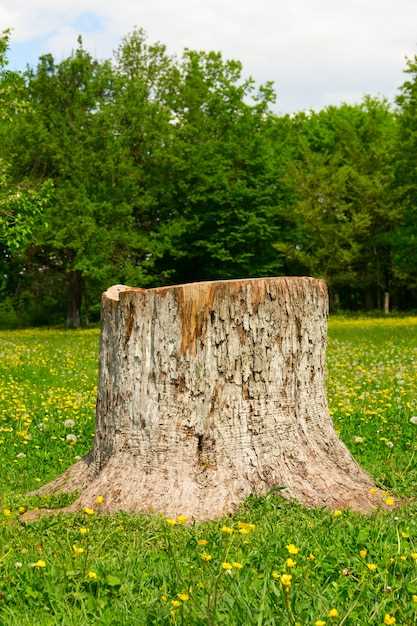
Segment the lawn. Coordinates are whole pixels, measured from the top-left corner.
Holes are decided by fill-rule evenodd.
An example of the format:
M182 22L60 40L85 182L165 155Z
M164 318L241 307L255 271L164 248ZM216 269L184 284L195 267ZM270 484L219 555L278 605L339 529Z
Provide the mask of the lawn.
M417 356L417 318L336 320L330 320L328 358L328 398L336 428L358 461L372 474L378 486L386 491L387 502L403 500L403 505L365 517L345 511L308 510L284 500L275 492L264 498L250 498L233 517L193 526L169 522L157 516L100 515L99 503L91 514L58 515L25 525L18 519L26 507L64 505L70 497L32 498L23 495L57 475L89 449L94 431L98 330L69 331L40 329L0 332L0 626L110 624L114 626L160 624L199 625L338 625L396 624L411 625L417 623L417 503L413 502L417 480L417 417Z

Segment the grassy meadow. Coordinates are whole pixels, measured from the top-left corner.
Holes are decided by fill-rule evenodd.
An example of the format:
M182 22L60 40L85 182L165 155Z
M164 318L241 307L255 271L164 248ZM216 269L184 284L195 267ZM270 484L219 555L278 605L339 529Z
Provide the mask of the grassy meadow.
M250 498L233 517L193 526L155 516L101 515L99 502L92 510L71 516L57 515L24 525L19 518L27 507L66 505L70 497L30 498L24 494L55 477L90 448L93 434L97 368L98 330L66 331L41 329L0 332L0 626L54 625L83 626L87 624L140 626L153 624L262 626L399 624L409 626L417 623L417 505L414 500L417 479L417 413L417 318L352 320L337 318L330 320L328 358L328 398L336 428L356 459L372 474L389 508L367 517L345 511L308 510L282 499L277 492L263 498ZM397 509L396 505L401 496L405 503Z

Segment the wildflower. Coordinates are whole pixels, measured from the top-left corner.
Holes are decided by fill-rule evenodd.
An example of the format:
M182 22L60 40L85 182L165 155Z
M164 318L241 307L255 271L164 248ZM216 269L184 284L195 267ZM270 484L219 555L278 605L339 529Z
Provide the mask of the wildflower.
M413 603L417 603L417 595L413 594L415 595L412 595L412 599Z
M361 549L359 552L359 554L361 558L365 558L366 557L368 553L367 549Z
M286 561L286 565L288 568L292 568L296 566L296 560L295 562L292 558L288 558Z
M189 518L185 515L180 514L182 515L177 516L176 520L178 524L185 524Z
M242 569L243 565L239 562L232 562L232 566L234 569L238 569L238 570Z
M369 489L369 493L372 495L376 495L378 491L376 487L372 487Z
M314 626L325 626L326 624L326 622L322 620L316 620L314 624Z
M176 519L172 518L166 518L166 522L169 526L173 526L177 524L177 523Z
M75 444L77 441L77 437L76 435L71 433L66 435L66 441L71 445L75 445Z
M395 504L395 499L393 497L389 496L388 495L385 499L384 497L384 501L387 506L394 506Z
M376 571L377 567L377 565L373 563L367 563L367 567L371 572Z
M41 559L31 565L35 568L45 568L46 566L46 562L43 560Z
M63 424L65 428L71 428L75 426L75 421L72 419L66 419Z
M164 603L165 602L168 600L168 596L165 594L164 593L161 597L161 599Z
M184 602L188 601L190 598L189 594L185 592L181 592L183 593L179 593L178 596L179 599Z
M16 562L15 563L15 568L18 569L22 568L23 564L22 562L18 561Z
M293 544L289 544L286 546L289 553L293 555L297 555L299 552L299 548L297 547Z
M402 532L400 533L402 538L407 539L410 537L409 533L404 531L400 531Z
M227 562L223 562L222 564L222 568L226 570L231 570L233 567L231 563Z
M316 557L315 556L315 555L311 553L307 556L307 560L312 561L314 561Z
M26 454L22 452L21 452L17 454L16 457L17 459L21 459L26 458Z
M98 577L96 572L92 570L89 570L87 574L87 577L91 580L97 580Z
M412 559L417 561L417 552L412 552L410 555Z
M18 511L20 514L24 513L27 509L27 507L23 506L19 506Z
M284 574L280 576L280 580L283 587L289 589L291 586L292 580L292 576L288 574Z
M272 577L275 579L279 579L280 577L280 575L278 571L274 570L272 572Z
M208 541L205 539L200 539L196 541L199 546L204 546L208 544Z
M200 556L203 561L208 562L212 560L212 555L206 552L203 552Z
M255 524L251 523L243 522L241 521L237 523L240 530L244 529L247 530L251 531L255 529L256 528Z
M88 534L89 530L89 529L84 527L80 527L79 529L79 533L82 535L84 535Z
M83 511L84 511L85 514L91 516L95 514L95 510L89 507L84 507Z
M331 608L328 612L328 616L331 618L335 618L338 617L338 610L335 608Z
M232 534L234 532L233 528L227 526L223 526L221 529L221 532L225 534Z
M359 444L364 442L365 441L364 437L358 436L354 436L352 440L354 443Z
M72 547L75 555L78 556L84 553L85 549L74 544Z
M104 496L100 495L98 495L95 500L95 502L97 505L101 505L103 504L105 500Z
M177 608L181 606L181 602L178 600L174 600L176 599L172 600L171 599L171 603L173 607L173 608Z
M250 532L251 532L249 528L240 528L239 531L240 534L245 535L250 534Z
M8 508L4 508L3 511L3 515L7 517L11 516L12 514L11 510Z
M340 510L335 510L333 513L333 517L336 518L342 516L342 511Z
M392 625L396 623L396 621L395 617L389 614L385 614L384 619L384 624L387 625Z
M417 416L411 416L409 421L414 425L417 425Z

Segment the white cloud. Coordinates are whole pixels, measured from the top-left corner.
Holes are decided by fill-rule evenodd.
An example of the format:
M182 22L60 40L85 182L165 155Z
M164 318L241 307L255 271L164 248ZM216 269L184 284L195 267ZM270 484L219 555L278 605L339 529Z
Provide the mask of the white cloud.
M226 56L241 59L246 71L254 76L257 81L274 80L279 96L278 109L285 110L316 107L345 100L357 100L363 93L377 93L392 96L400 83L406 56L417 52L417 1L413 0L323 0L202 0L55 0L6 0L0 0L0 24L14 27L15 39L18 43L42 38L45 51L52 51L60 58L71 50L78 34L77 19L87 12L102 18L100 28L83 36L87 47L100 56L109 56L122 37L136 26L143 26L152 40L161 40L173 52L180 52L183 47L221 50Z

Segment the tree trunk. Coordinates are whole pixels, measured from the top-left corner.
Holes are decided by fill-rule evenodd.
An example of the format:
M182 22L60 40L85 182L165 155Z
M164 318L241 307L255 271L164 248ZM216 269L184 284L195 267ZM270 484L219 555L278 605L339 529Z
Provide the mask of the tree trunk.
M68 298L67 317L66 324L67 328L74 329L80 327L80 317L82 297L82 279L81 272L76 270L74 271L70 271L68 277Z
M390 312L390 295L388 291L385 291L384 294L384 312L387 316Z
M41 493L81 490L81 496L67 511L93 505L97 494L105 497L104 510L156 511L173 516L182 513L199 520L219 517L232 511L250 494L264 494L274 487L279 487L283 496L312 506L349 507L359 510L372 509L375 498L368 493L373 481L356 463L336 434L327 408L324 381L328 299L325 283L311 278L267 278L197 283L145 290L116 285L103 294L100 366L95 439L92 452L53 482L41 489Z

